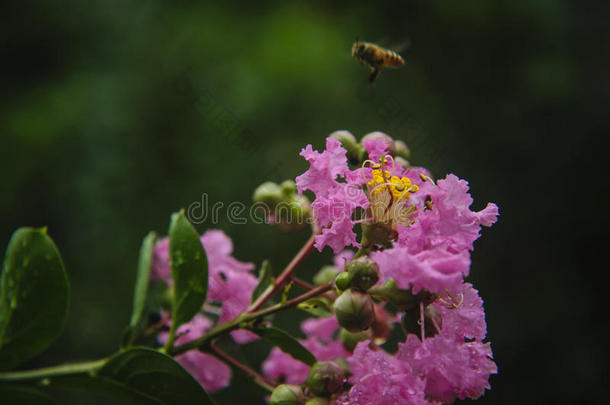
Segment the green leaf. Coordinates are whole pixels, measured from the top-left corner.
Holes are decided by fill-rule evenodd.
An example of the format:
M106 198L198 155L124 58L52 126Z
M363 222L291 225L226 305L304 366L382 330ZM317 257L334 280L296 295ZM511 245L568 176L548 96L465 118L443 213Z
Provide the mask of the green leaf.
M138 327L147 304L147 298L150 281L150 275L152 260L157 234L151 231L144 239L141 245L134 293L132 317L125 333L123 341L125 346L132 344L138 330Z
M35 405L57 405L57 402L44 393L36 389L28 387L15 385L17 386L0 386L0 397L4 404Z
M212 400L198 382L179 364L170 357L149 348L138 347L121 352L111 357L107 363L94 375L86 375L64 376L51 379L51 386L83 390L123 401L128 404L145 404L215 405Z
M296 359L310 366L312 366L316 361L315 356L306 348L293 337L283 330L273 327L269 327L267 328L254 328L252 331L271 344L280 348L284 352Z
M271 265L269 260L264 260L261 266L259 273L258 279L258 283L252 293L251 299L251 303L254 303L258 297L264 293L268 288L272 287L273 283L273 275Z
M150 283L150 275L152 260L157 234L154 232L150 232L144 239L141 246L134 294L133 310L130 325L133 327L137 325L141 318L145 307L149 283Z
M214 404L206 392L196 380L173 359L152 349L144 348L135 348L120 353L112 357L106 365L98 372L97 377L114 381L134 392L155 398L164 404Z
M152 405L150 404L160 405L164 403L149 395L132 389L124 384L108 378L96 377L82 374L80 375L73 375L57 377L51 379L50 387L79 391L117 400L121 403L132 405Z
M63 263L59 253L51 238L46 233L46 229L20 228L12 236L7 249L0 284L0 369L10 369L45 350L61 332L67 314L69 299L69 286Z
M172 310L172 323L168 348L176 331L179 326L191 320L194 315L200 311L206 297L208 284L207 258L198 234L195 229L186 218L183 211L173 214L169 231L169 254L174 293L174 304Z
M332 316L332 302L328 298L324 297L316 297L303 302L298 304L297 308L307 312L312 315L319 317L328 317Z

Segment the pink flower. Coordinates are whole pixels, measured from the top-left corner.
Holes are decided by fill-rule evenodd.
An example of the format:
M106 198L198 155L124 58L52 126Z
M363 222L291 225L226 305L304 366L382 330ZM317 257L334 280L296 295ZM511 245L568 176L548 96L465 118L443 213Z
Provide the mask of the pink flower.
M409 334L405 344L399 344L399 350L396 357L401 360L409 363L413 369L414 374L425 380L425 392L427 397L439 402L450 403L456 398L463 399L467 397L474 399L480 397L489 386L489 378L491 374L497 373L497 368L492 359L492 354L490 346L477 341L469 342L459 341L440 335L427 339L422 343L416 335Z
M444 179L438 180L437 186L430 181L425 182L417 193L420 199L429 198L431 202L430 206L420 205L420 210L415 223L408 227L402 227L399 231L399 244L408 246L411 253L415 253L432 247L441 246L452 252L460 252L466 250L473 250L473 243L480 235L480 226L490 226L497 221L498 207L494 204L488 203L485 209L478 212L472 212L469 208L473 201L469 193L468 183L451 174Z
M150 277L151 281L162 280L171 286L171 272L169 262L169 238L166 237L158 241L155 246L151 263L151 270Z
M371 257L379 264L382 279L394 278L398 286L405 289L412 288L416 294L421 288L436 293L460 287L463 277L468 276L470 264L470 252L473 248L473 243L480 235L480 226L489 226L495 223L498 213L497 205L490 204L482 211L474 212L469 209L472 202L466 181L458 179L455 175L450 175L436 184L429 181L419 183L420 190L413 194L413 201L418 207L414 223L407 227L398 224L399 237L393 248L378 252L372 252ZM411 169L404 174L415 180Z
M230 238L223 232L219 230L208 230L200 238L206 254L208 265L208 289L207 298L208 302L216 301L222 304L219 322L224 322L232 319L246 309L249 305L252 292L257 284L257 278L249 272L254 268L254 264L239 261L232 256L233 250L233 244ZM171 285L171 275L169 263L169 238L164 238L157 243L152 260L151 275L151 280L160 279ZM230 333L238 343L243 343L257 339L256 335L248 331L238 330Z
M326 139L326 150L321 153L313 150L310 144L300 152L310 164L310 168L303 174L296 178L297 190L301 193L306 190L314 191L316 198L311 204L318 225L321 229L321 233L315 236L315 246L320 251L326 246L330 246L336 254L347 246L359 246L353 227L355 223L352 218L355 209L359 207L365 210L368 205L368 200L360 187L364 180L360 171L356 174L349 170L347 163L346 151L337 139L330 137Z
M327 318L312 318L305 321L300 325L307 338L298 340L320 361L336 360L338 358L346 358L351 354L343 348L340 342L333 340L333 334L340 328L335 317ZM297 360L275 347L271 351L268 357L264 362L262 366L263 373L270 378L277 379L283 378L286 383L291 384L302 384L307 379L307 375L309 371L309 366Z
M483 340L487 332L482 299L478 296L478 291L472 287L470 283L463 283L459 287L454 289L447 294L444 294L432 304L435 307L442 319L442 328L444 336L453 337L462 341L466 338L471 339Z
M419 404L427 404L424 395L424 381L413 374L409 363L392 356L376 346L372 345L370 341L363 341L356 346L353 356L348 360L352 375L349 380L353 385L347 396L348 404L353 405Z
M231 377L231 369L224 363L215 357L206 353L202 353L197 350L191 350L174 358L208 391L213 392L229 385ZM209 319L199 313L190 322L179 327L177 331L177 335L176 344L184 344L201 337L211 327L212 323ZM161 332L158 337L160 343L164 344L168 338L168 332Z
M422 288L436 294L448 288L453 288L461 284L463 276L468 274L471 259L467 253L451 253L441 248L424 250L416 254L409 253L409 249L405 247L396 247L378 252L373 252L369 255L379 266L382 281L393 277L400 289L413 289L413 293L418 293Z
M379 161L382 155L386 155L389 144L382 137L377 138L367 139L362 142L364 148L367 150L369 159L375 162ZM387 136L386 134L379 132L374 132L367 135L374 135L378 134L381 136Z

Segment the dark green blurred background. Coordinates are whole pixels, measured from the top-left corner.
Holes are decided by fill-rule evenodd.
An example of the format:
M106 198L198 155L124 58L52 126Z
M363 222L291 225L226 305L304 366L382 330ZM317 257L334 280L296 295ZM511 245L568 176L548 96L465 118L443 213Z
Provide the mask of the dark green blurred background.
M46 226L62 252L72 285L70 316L63 334L47 353L24 367L51 365L61 361L99 358L115 350L130 315L137 252L142 237L151 229L166 233L170 213L201 199L206 192L210 203L248 202L255 187L265 180L280 181L301 174L307 166L297 153L307 142L320 149L327 133L346 128L359 137L376 129L406 141L412 150L412 163L428 167L437 178L451 172L469 181L477 210L490 200L500 205L500 221L476 243L470 280L479 288L486 304L489 333L499 370L481 404L601 402L607 391L607 342L610 336L600 283L593 278L608 266L596 264L608 222L601 199L608 186L600 165L607 154L601 145L610 128L609 103L608 3L549 0L511 1L411 1L384 5L313 2L226 2L215 6L196 1L122 1L61 2L31 1L0 5L0 244L2 251L14 229L23 225ZM271 257L275 272L285 265L307 237L305 233L285 235L266 225L230 224L224 215L216 225L209 219L197 229L220 228L233 237L237 258L258 263ZM387 44L406 44L404 69L383 71L374 89L366 86L367 71L349 56L355 38ZM220 403L233 403L251 391L237 375L237 386L218 395ZM305 278L332 256L326 251L307 260L302 270ZM247 352L252 365L264 358L267 347L258 342ZM295 320L283 315L277 321L294 328ZM79 403L88 397L70 396L64 400Z

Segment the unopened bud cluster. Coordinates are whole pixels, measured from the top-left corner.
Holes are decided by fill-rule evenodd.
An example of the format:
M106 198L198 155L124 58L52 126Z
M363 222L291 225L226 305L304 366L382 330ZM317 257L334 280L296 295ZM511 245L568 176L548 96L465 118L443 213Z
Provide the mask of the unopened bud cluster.
M297 193L296 184L291 180L287 180L279 184L268 181L256 188L253 195L253 201L261 206L267 216L269 221L277 225L280 230L286 232L300 230L306 225L310 217L310 202L306 197Z

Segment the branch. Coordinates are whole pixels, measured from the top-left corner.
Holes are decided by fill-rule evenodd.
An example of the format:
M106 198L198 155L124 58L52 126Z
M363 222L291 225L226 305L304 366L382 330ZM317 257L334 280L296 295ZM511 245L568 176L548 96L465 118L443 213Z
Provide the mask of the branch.
M272 289L266 291L247 309L246 313L253 313L259 309L279 291L283 288L285 284L289 281L293 272L300 263L312 250L315 242L313 234L301 249L288 265L285 268L277 279Z
M274 383L265 377L229 355L212 343L211 342L210 347L215 354L220 358L224 360L240 370L252 376L257 384L264 388L270 392L272 392L275 387Z

